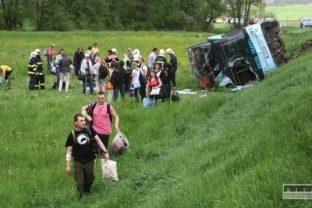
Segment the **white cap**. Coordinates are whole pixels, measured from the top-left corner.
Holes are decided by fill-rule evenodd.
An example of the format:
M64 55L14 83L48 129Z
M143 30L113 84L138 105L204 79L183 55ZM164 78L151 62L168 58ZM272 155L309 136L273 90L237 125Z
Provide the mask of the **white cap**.
M132 53L133 53L134 57L136 55L140 55L140 53L139 49L134 49Z
M35 51L34 52L38 55L40 55L41 52L40 49L35 49Z
M116 48L112 48L111 50L113 53L117 53L117 49Z
M164 49L160 49L159 52L160 57L161 56L165 56L165 50Z
M34 51L32 52L31 52L30 56L33 57L34 57L38 54Z
M167 48L166 51L166 53L171 54L173 54L174 53L172 49L171 48Z
M85 57L90 57L90 54L89 53L85 53Z
M134 54L133 59L135 61L140 61L138 60L142 57L138 54Z

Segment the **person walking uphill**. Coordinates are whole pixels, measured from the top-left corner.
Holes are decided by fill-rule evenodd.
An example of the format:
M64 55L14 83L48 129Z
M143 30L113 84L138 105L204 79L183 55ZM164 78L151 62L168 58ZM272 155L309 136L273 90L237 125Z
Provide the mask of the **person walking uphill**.
M66 157L66 172L69 176L72 172L70 162L73 155L74 163L74 176L76 183L78 193L79 193L80 198L89 193L94 180L94 168L96 155L94 153L92 149L93 145L93 142L96 142L102 150L104 154L103 155L105 159L109 158L107 151L100 139L96 136L93 138L90 132L86 127L86 121L84 116L79 113L74 116L74 121L75 129L71 131L67 138L65 146L67 148Z
M105 95L104 91L99 91L97 94L97 102L93 103L83 106L81 110L83 115L87 115L87 111L89 113L88 114L91 118L91 125L92 134L95 135L99 136L99 137L107 149L109 141L109 137L112 132L112 118L114 118L115 129L118 133L119 129L119 117L116 112L114 108L109 104L104 101L104 97Z

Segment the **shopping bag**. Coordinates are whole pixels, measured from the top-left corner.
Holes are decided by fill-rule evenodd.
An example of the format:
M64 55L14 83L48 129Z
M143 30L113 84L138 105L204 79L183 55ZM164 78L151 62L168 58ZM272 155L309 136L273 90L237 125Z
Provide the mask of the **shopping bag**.
M106 159L108 160L102 159L102 179L106 179L116 181L118 181L117 166L117 162L112 160Z
M112 144L111 148L113 153L116 154L120 154L124 151L128 149L129 145L128 139L126 137L122 132L118 132L115 136L113 140L112 139Z
M129 92L128 92L130 97L134 97L135 95L135 88L131 87L130 86Z
M145 97L144 99L143 97L143 108L150 108L152 103L151 102L150 98L149 97Z
M159 87L157 88L152 88L151 93L150 91L150 95L159 95L161 88Z

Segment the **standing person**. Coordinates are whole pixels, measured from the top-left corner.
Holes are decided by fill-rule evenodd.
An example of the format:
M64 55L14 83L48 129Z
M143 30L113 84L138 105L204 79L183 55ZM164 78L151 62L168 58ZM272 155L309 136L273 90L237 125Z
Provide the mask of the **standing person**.
M36 56L35 58L36 62L37 74L38 78L37 79L36 86L41 89L45 89L45 76L43 72L43 63L41 57L41 53L40 49L35 49Z
M124 62L122 61L118 62L113 62L110 66L114 69L111 76L110 81L112 83L113 87L113 101L117 101L119 92L120 92L122 100L124 101L125 99L126 80L126 72L123 67L124 67Z
M82 60L84 59L84 55L83 50L85 50L81 47L80 46L74 54L73 60L73 64L75 72L75 75L78 76L78 73L80 69Z
M160 79L161 77L162 83L162 98L163 102L166 101L170 102L171 86L171 82L173 83L171 68L170 68L171 66L168 62L166 65L165 63L164 69L162 73Z
M90 94L93 94L94 89L93 82L93 77L92 77L94 73L93 72L91 69L92 65L90 58L90 54L88 53L85 54L85 59L82 61L80 70L81 72L84 76L83 85L83 94L86 94L86 89L88 84L90 90Z
M98 92L104 89L104 80L99 76L100 74L100 70L106 70L104 66L103 64L102 66L102 59L100 57L96 57L95 59L95 63L92 67L92 71L93 71L95 75L94 76L94 80L96 88L95 88L97 93Z
M177 58L174 52L171 48L167 48L169 49L166 49L166 52L169 54L170 58L170 70L172 74L172 79L173 87L176 88L176 79L177 63Z
M125 101L125 95L127 84L128 75L125 69L124 68L124 61L120 61L119 63L120 75L119 77L121 85L120 92L122 100Z
M142 58L140 55L139 59L140 73L139 79L141 87L140 88L139 92L142 100L146 97L146 89L147 79L148 69L147 65L144 62L143 56Z
M165 50L163 49L161 49L160 48L159 53L156 58L155 63L155 64L158 63L160 67L160 69L163 69L164 66L167 62L167 60L165 56Z
M158 54L158 50L157 48L153 48L152 52L149 54L148 59L148 63L147 65L149 69L153 69L154 68L154 64L157 56Z
M131 74L132 70L131 69L131 64L134 60L133 61L134 57L132 52L128 52L127 55L127 57L125 57L124 62L124 68L126 72L126 90L127 92L130 88L131 82L131 77L132 79Z
M56 69L56 80L53 85L52 88L53 89L57 89L59 85L60 79L60 69L59 64L64 54L64 49L60 49L57 56L56 57L54 62Z
M98 136L101 140L106 148L107 149L109 141L109 137L112 132L112 118L114 118L114 121L115 131L119 132L119 117L116 112L114 108L103 99L105 95L104 91L99 91L97 94L97 102L86 105L82 107L82 114L86 114L86 112L89 112L89 116L91 117L91 128L93 135L98 135Z
M51 66L53 59L54 53L55 55L55 49L54 51L55 46L56 45L52 44L48 47L47 52L47 56L46 54L47 58L47 67L48 65L47 69L49 70L50 73L52 68L51 67Z
M9 77L12 72L12 68L10 66L6 65L1 65L0 68L0 75L2 79L2 82L5 83L9 83Z
M71 69L72 60L65 54L65 50L63 54L62 52L62 58L59 63L60 73L59 87L58 90L62 92L63 82L65 82L65 92L68 92L69 88L70 73Z
M157 99L159 95L161 86L162 86L162 82L160 78L156 76L155 70L151 68L148 80L146 87L146 95L150 97L155 108L156 106L157 108ZM158 93L153 93L153 90L157 91L158 89Z
M132 78L131 85L135 90L135 99L138 103L139 99L138 97L139 91L141 87L139 79L140 75L140 69L138 67L138 63L136 62L132 62L131 66L132 72Z
M100 50L99 52L98 44L96 43L94 43L92 49L91 48L91 53L96 54L98 53L99 55Z
M77 190L79 194L79 197L83 197L85 195L89 193L94 180L94 169L96 156L92 150L93 142L96 142L103 152L104 159L108 159L109 157L107 150L101 141L98 136L92 137L91 132L86 127L86 122L85 117L81 114L76 114L74 117L74 123L75 127L68 136L65 146L67 148L66 157L66 172L69 176L71 173L71 167L70 162L73 155L74 163L74 176L76 183Z
M28 74L30 79L29 80L29 90L36 90L38 89L38 85L36 84L37 82L38 77L37 74L36 57L36 52L32 51L30 56L28 64Z

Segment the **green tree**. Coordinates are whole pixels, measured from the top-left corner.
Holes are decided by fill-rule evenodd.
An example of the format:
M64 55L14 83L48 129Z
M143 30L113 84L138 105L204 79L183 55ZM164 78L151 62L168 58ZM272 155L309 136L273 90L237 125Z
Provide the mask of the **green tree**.
M228 6L230 15L233 17L234 17L234 26L237 28L247 25L250 15L250 9L252 5L256 6L261 5L263 5L263 0L225 0L226 5Z
M15 30L19 27L22 27L23 23L23 18L22 14L23 8L21 4L27 2L25 2L21 0L0 0L2 12L2 14L4 25L4 29L9 30Z

